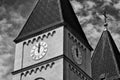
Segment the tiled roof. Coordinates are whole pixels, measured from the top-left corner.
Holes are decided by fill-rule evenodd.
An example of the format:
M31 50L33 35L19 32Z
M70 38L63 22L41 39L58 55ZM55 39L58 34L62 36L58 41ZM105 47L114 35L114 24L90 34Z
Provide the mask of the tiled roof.
M85 42L85 44L91 51L92 49L92 48L89 44L81 27L77 18L69 1L70 0L38 0L32 12L24 26L17 38L14 40L16 43L20 42L24 40L32 37L36 35L40 34L44 31L49 29L60 25L64 25L66 24L77 32L78 32L81 37L83 42Z
M112 78L118 76L120 69L119 71L120 67L120 63L119 65L120 61L120 54L116 45L109 31L107 30L103 32L99 41L95 50L93 54L92 61L92 78L95 80L100 80L97 78L100 78L104 73L106 77L110 79L108 80L112 80L109 78Z

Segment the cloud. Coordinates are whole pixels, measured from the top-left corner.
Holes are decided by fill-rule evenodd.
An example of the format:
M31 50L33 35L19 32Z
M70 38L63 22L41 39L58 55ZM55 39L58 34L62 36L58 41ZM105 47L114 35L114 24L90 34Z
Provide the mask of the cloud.
M3 39L1 35L0 34L0 43Z
M108 15L108 27L111 32L116 34L120 34L120 19L119 21L115 19L116 18L110 15Z
M0 15L4 15L2 14L6 13L6 11L5 7L1 6L0 9Z
M120 9L120 0L119 2L113 5L116 9Z
M4 5L3 3L1 7L0 5L0 80L12 80L12 77L11 72L13 71L14 63L15 47L15 43L13 41L17 35L18 35L21 29L25 23L26 21L26 17L27 19L28 15L30 12L35 2L35 0L13 0L7 1L9 0L4 0Z
M92 11L88 11L87 10L88 14L87 16L78 15L78 19L81 24L81 25L88 22L90 19L93 19Z
M89 42L93 48L95 48L99 39L101 34L103 30L104 29L98 26L100 25L94 25L90 23L88 23L88 25L87 23L85 27L83 27L83 29Z
M1 36L2 40L0 42L0 55L7 54L15 55L14 54L14 44L12 40L14 39L10 37L6 34L7 35L3 34Z
M10 13L11 19L10 20L14 23L19 25L20 24L21 25L25 23L26 19L27 18L23 18L21 14L17 12L11 11Z
M9 79L8 76L10 76L10 72L12 68L11 64L10 63L11 59L10 61L11 55L9 54L3 54L5 55L1 55L0 58L0 80L8 80L12 79L9 77ZM10 66L11 66L11 67L10 68ZM6 78L7 78L7 79L6 79Z
M83 6L80 2L79 2L75 0L72 0L71 3L76 14L81 8L82 10Z
M10 28L11 26L12 28L12 24L8 23L6 18L5 18L1 20L0 23L0 31L3 32Z
M5 36L5 34L1 34L0 37L1 35L0 39L1 37L0 44L0 80L11 80L12 75L11 77L10 75L12 74L10 74L13 69L14 59L14 53L15 49L14 51L15 48L14 43L12 41L13 39L6 34Z
M114 33L112 33L112 36L120 52L120 34Z
M111 2L112 4L112 0L103 0L105 4L110 5Z
M84 5L84 9L91 9L95 6L97 5L93 2L91 1L86 1L82 4Z
M21 15L19 11L14 11L16 10L12 9L8 11L7 10L6 16L1 19L0 22L0 80L11 80L11 76L12 78L11 74L10 74L13 69L14 61L15 45L15 43L13 41L17 35L21 28L24 24L26 20L26 18L25 18ZM8 10L4 7L3 5L3 9ZM0 16L4 15L5 14L1 14Z
M31 10L35 2L34 0L10 0L13 2L11 2L7 0L5 0L5 2L0 8L0 80L12 80L12 77L11 72L13 71L14 63L15 47L15 43L13 41L15 38L19 33L21 29L25 23L27 19L29 12L30 14L30 8Z

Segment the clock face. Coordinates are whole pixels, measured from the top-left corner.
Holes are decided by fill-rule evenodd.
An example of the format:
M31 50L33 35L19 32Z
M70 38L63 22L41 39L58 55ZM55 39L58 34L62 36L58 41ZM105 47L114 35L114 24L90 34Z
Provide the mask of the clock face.
M33 47L31 51L31 56L34 60L38 60L45 56L45 55L47 52L47 46L46 42L40 42L36 43Z
M82 64L82 55L80 49L77 45L74 45L72 48L72 52L73 58L77 64Z

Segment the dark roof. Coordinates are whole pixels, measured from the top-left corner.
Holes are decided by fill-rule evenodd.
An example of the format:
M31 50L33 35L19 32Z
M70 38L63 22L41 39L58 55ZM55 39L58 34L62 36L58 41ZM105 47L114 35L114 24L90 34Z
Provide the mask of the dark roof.
M120 63L119 65L120 61L120 54L116 45L109 31L107 30L103 31L103 32L99 41L95 50L93 54L92 61L92 76L94 80L99 80L98 78L104 74L104 73L106 74L108 78L110 78L114 76L118 76L120 69Z
M54 27L56 28L57 26L66 24L70 25L71 28L77 31L83 40L81 41L85 42L85 44L91 51L92 49L92 48L89 44L81 27L77 18L69 1L70 0L38 0L35 6L28 19L23 28L18 36L14 41L17 43L24 40L32 37L36 35L40 34L44 31L50 29Z

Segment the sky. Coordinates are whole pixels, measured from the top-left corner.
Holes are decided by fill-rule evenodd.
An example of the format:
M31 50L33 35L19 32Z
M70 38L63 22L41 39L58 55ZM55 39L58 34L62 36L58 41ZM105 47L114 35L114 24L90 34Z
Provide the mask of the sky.
M0 80L12 80L11 70L12 71L13 71L14 65L15 46L15 44L13 41L19 33L22 28L24 25L29 15L33 8L36 1L37 0L0 0ZM71 0L71 3L81 25L84 31L89 42L95 50L95 47L100 37L102 32L104 29L104 20L103 11L106 6L107 16L108 28L111 33L114 40L119 50L120 50L120 0Z

